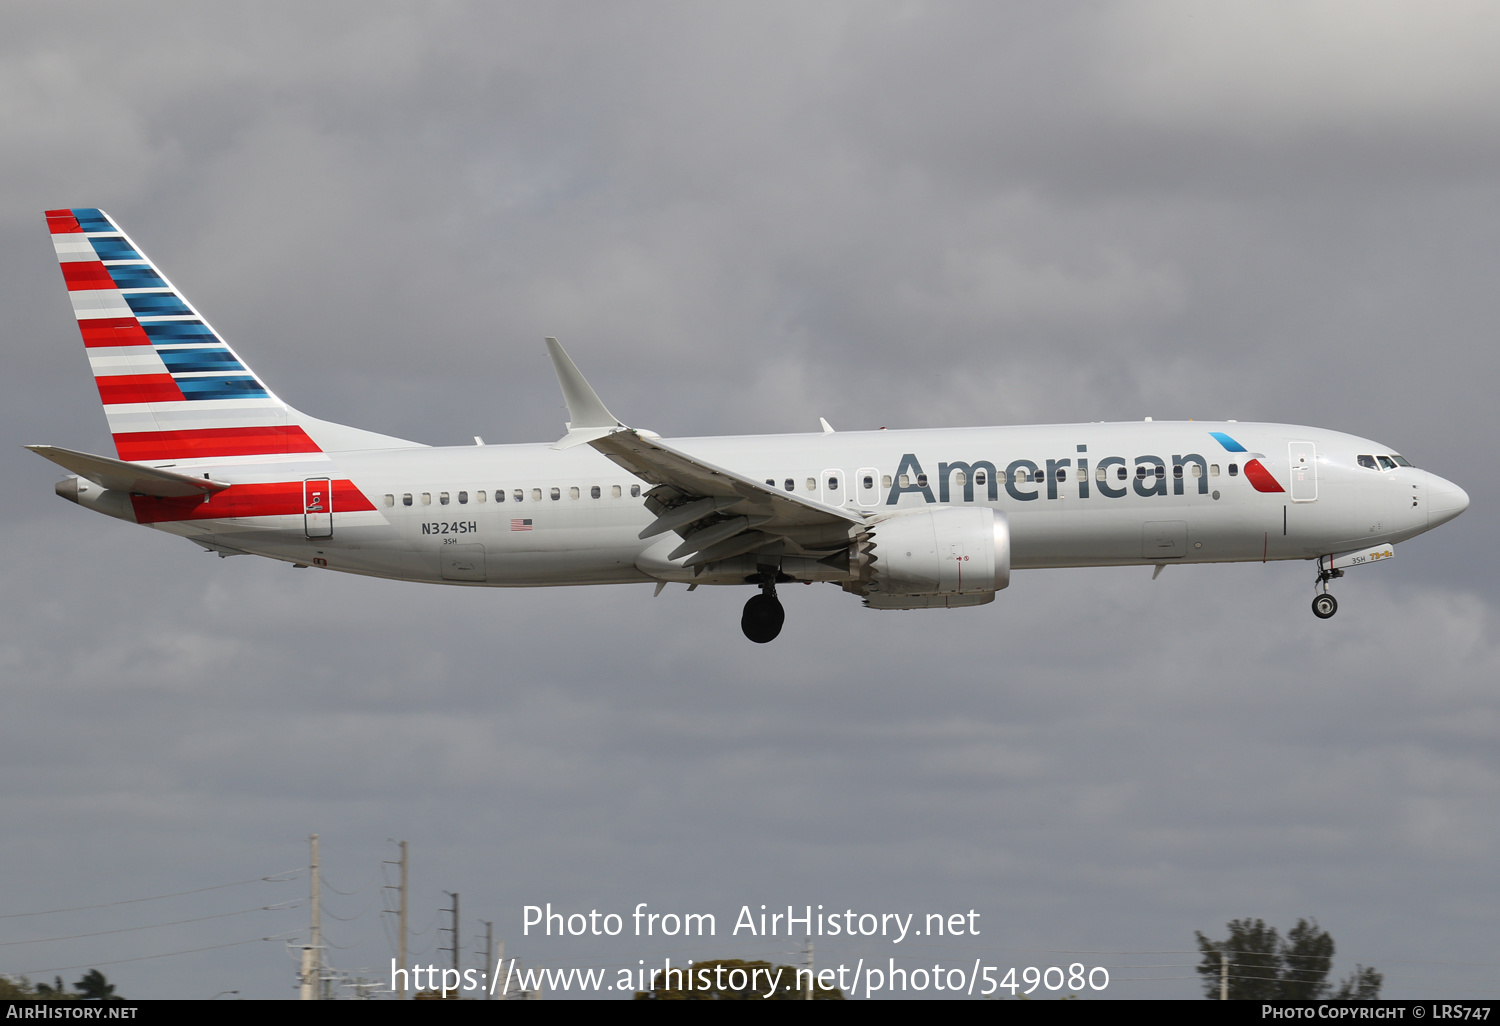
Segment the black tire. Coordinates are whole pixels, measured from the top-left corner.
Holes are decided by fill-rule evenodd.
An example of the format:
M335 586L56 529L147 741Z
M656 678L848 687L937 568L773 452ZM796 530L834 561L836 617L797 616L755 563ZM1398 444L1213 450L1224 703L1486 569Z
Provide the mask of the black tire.
M1314 615L1321 619L1331 618L1337 612L1338 604L1336 598L1330 594L1320 594L1313 599L1312 608Z
M753 596L747 601L742 614L741 626L746 638L757 644L765 644L775 639L779 634L785 621L785 614L781 603L775 596L763 594Z

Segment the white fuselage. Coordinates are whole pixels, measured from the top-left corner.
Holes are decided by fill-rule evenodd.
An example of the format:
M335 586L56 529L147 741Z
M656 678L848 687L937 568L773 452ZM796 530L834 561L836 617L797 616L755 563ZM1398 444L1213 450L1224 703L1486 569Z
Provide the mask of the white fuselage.
M1359 455L1392 453L1389 447L1342 433L1289 425L1191 422L1137 422L674 439L674 448L808 499L869 515L940 506L989 506L1009 519L1014 568L1307 559L1410 538L1454 517L1468 504L1461 488L1415 467L1361 467ZM640 494L651 487L586 445L561 450L547 444L409 448L170 463L175 471L239 484L348 480L368 502L335 504L327 520L301 513L161 521L152 525L227 553L244 552L347 572L406 580L505 587L694 580L694 573L666 557L679 537L637 537L653 519ZM1243 468L1253 457L1280 491L1259 490ZM807 579L838 581L840 574L824 567ZM1244 451L1231 451L1209 432L1223 432ZM703 583L741 583L708 575Z

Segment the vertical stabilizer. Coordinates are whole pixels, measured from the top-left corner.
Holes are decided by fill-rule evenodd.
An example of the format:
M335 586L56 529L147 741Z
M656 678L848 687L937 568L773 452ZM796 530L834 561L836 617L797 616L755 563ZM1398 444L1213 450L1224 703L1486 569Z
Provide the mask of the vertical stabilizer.
M93 208L47 210L47 221L119 457L126 461L188 460L414 446L412 442L307 418L280 400L102 210Z

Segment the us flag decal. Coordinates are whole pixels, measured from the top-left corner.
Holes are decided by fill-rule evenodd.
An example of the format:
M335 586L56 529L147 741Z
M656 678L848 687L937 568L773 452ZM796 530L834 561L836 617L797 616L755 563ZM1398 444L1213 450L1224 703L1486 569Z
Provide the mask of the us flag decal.
M519 518L513 518L510 522L510 530L514 532L517 531L530 531L534 528L532 519L528 518L523 519Z

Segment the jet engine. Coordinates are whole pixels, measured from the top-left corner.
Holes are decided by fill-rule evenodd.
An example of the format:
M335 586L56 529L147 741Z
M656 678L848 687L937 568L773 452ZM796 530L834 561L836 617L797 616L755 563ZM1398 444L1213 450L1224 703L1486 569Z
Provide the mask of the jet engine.
M867 607L901 609L979 605L992 601L996 592L1008 586L1011 562L1010 533L1006 516L987 507L945 508L897 514L875 523L856 543L855 578L846 588L865 596Z

